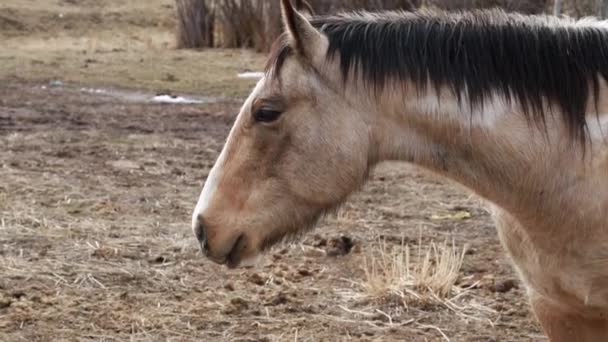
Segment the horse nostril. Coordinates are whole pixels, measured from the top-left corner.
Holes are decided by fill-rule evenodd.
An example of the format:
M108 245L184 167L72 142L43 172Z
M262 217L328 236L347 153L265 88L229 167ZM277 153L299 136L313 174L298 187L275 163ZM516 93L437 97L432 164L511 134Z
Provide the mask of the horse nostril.
M199 217L196 222L194 230L195 232L196 237L198 240L203 254L207 255L208 251L208 242L207 235L205 230L204 221L202 217Z

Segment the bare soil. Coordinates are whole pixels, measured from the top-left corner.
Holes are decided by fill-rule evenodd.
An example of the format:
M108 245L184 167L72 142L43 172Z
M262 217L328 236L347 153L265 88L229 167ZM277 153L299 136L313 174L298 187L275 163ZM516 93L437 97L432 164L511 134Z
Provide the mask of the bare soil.
M395 341L544 341L538 326L529 309L524 292L500 246L492 222L479 201L464 190L407 165L396 163L382 165L375 171L368 185L351 199L338 214L330 216L300 242L275 248L253 268L229 270L206 261L200 254L190 228L190 215L206 176L222 145L250 81L237 80L234 72L243 69L242 56L246 56L251 69L259 68L264 57L243 51L179 52L157 45L151 50L144 44L113 52L124 40L104 40L114 21L103 15L101 20L86 18L97 10L93 3L106 3L103 12L120 2L37 1L34 9L26 7L35 2L7 0L0 8L0 35L11 43L0 48L0 57L14 64L0 64L0 341L9 341ZM468 247L456 287L463 291L450 302L421 298L372 297L365 291L365 264L378 250L378 239L398 250L406 244L415 249L448 240L459 248ZM216 103L191 105L163 105L80 91L83 86L182 91L200 95L223 95ZM41 43L53 32L66 37L64 42L74 42L82 38L103 41L109 49L88 49L88 59L105 61L71 68L64 65L83 58L76 50L59 50ZM61 10L98 28L94 31L75 24L72 29L50 19L43 30L32 26L29 11L45 11L56 14ZM223 72L200 72L201 78L210 78L199 84L159 77L155 69L159 60L173 74L192 76L192 65L198 59L210 69L225 68ZM124 18L136 18L133 10L158 16L160 22L171 22L171 1L137 2L134 10L121 8ZM155 38L169 39L171 24L157 26L158 20L126 22L127 28L154 28ZM39 58L59 58L58 64L33 64L32 69L15 68L28 55L28 63ZM119 68L151 71L128 80L122 76ZM213 77L221 77L221 88L213 87ZM75 37L77 28L83 28L82 37ZM63 82L48 84L57 77ZM86 73L96 63L94 73Z

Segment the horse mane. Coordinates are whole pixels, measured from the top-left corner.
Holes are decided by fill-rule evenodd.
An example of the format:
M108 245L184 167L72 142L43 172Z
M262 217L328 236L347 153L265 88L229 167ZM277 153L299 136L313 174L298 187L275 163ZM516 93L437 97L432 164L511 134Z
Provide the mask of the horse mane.
M311 23L329 39L328 61L339 59L340 66L344 81L353 76L361 76L365 82L376 90L382 90L389 81L411 81L420 91L425 90L429 84L438 92L443 87L450 89L461 103L464 97L472 107L482 107L485 99L499 94L509 101L517 101L527 118L543 125L547 114L557 107L573 137L584 139L587 128L586 114L588 100L592 95L597 107L601 78L608 79L608 23L589 19L578 20L545 16L527 16L507 13L501 10L482 10L467 12L423 11L414 12L387 12L375 13L359 12L314 18ZM283 35L277 42L266 68L276 74L287 57L293 53Z
M382 89L389 79L413 82L419 90L425 90L429 82L438 92L442 86L453 90L460 102L464 96L472 106L483 106L484 99L499 93L508 101L517 100L528 118L535 122L544 124L547 111L557 106L572 135L581 139L585 137L587 105L590 96L594 97L596 108L600 89L600 77L606 80L608 76L608 24L589 19L578 21L571 19L546 16L526 16L506 13L500 10L450 13L446 12L422 11L412 13L400 12L389 12L373 14L364 12L317 18L312 23L329 38L328 60L339 56L341 71L346 82L351 72L361 74L364 80L378 89Z
M289 45L289 41L287 33L283 33L277 38L271 47L270 52L265 65L264 69L266 74L271 78L277 78L278 74L282 68L287 58L294 54L293 48Z

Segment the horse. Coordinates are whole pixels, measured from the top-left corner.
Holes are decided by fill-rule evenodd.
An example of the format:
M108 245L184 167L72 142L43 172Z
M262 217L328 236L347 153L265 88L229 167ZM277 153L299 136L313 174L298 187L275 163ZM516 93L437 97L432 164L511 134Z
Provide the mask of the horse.
M264 75L243 105L224 146L205 183L193 215L193 229L207 258L232 268L242 265L285 238L296 238L312 228L321 216L337 207L364 184L376 164L391 160L408 162L463 185L486 202L496 224L499 239L526 289L531 308L550 341L608 341L608 143L604 136L608 129L608 23L589 18L580 20L542 15L528 16L495 10L451 12L420 10L416 12L350 13L317 17L295 7L289 0L280 0L285 31L273 46Z

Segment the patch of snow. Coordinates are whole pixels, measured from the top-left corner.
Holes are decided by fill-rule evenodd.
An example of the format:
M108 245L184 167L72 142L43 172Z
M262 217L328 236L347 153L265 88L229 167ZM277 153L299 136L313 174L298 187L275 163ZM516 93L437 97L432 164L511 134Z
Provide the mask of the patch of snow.
M108 93L108 91L104 89L86 88L81 88L80 90L83 92L91 93L96 94L104 94Z
M177 96L168 95L164 94L165 95L158 95L153 98L153 102L159 103L178 104L197 104L204 103L203 101Z
M110 161L105 163L117 169L124 170L134 170L143 169L140 165L135 162L127 160L120 160L116 161Z
M263 72L244 72L237 74L238 78L251 79L260 79L264 77L265 73Z
M165 104L199 104L214 103L220 100L220 98L214 97L189 97L179 96L163 93L155 95L152 93L143 91L127 90L120 90L88 87L72 88L64 88L64 83L58 80L54 80L46 84L40 85L40 88L44 90L56 88L68 91L72 91L106 97L110 97L131 102Z

